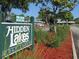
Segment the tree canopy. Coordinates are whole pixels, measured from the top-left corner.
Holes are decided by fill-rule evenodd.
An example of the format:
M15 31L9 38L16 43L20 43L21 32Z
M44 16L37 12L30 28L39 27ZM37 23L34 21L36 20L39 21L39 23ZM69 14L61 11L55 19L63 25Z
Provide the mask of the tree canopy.
M26 12L24 11L28 10L28 2L31 2L28 0L0 0L0 4L1 8L0 6L1 10L1 11L6 12L7 11L11 11L11 8L17 8L22 9L22 11Z
M62 19L62 20L64 19L64 20L72 20L73 19L73 16L71 12L78 3L78 0L43 0L37 4L41 3L43 7L41 7L42 8L42 10L40 10L39 16L44 19L45 17L48 17L49 18L50 16L49 16L51 14L52 15L52 19L50 19L50 20L54 20L55 21L58 18ZM47 9L47 11L45 12L45 9ZM50 6L48 6L50 4ZM48 19L49 20L49 19Z
M24 12L25 12L30 9L28 7L29 3L33 3L33 0L0 0L0 12L2 15L2 19L3 17L2 21L5 21L5 18L6 20L8 13L9 15L12 8L17 8L23 11Z
M0 0L0 9L3 12L11 11L11 8L18 8L22 10L23 12L26 12L27 10L29 10L28 5L29 5L29 3L35 3L37 6L38 4L42 4L42 7L41 7L43 11L43 7L45 9L45 8L49 10L45 12L45 11L42 13L42 17L45 18L45 17L48 13L51 13L52 15L54 15L54 18L57 18L58 17L57 14L59 14L60 12L64 12L64 11L72 11L73 9L76 6L76 4L78 4L78 0ZM50 4L51 6L48 6ZM49 11L49 12L48 11ZM47 12L48 12L48 13ZM45 15L44 14L45 14ZM43 16L44 15L44 16Z
M59 12L58 15L60 17L57 17L63 20L69 20L67 21L72 20L73 20L73 16L71 12L69 11L65 11L63 12Z
M60 12L62 8L63 10L65 7L69 9L70 10L72 10L77 2L79 1L75 0L0 0L0 5L1 11L5 12L6 11L10 11L12 7L13 8L18 8L22 10L22 11L26 11L30 8L28 8L28 3L33 3L40 4L40 2L43 6L47 6L47 5L49 2L52 6L53 11L55 12L59 10ZM49 6L49 8L50 8L50 7ZM60 7L61 7L61 8L60 9Z
M77 23L75 24L79 24L79 17L77 18L76 18L73 20Z

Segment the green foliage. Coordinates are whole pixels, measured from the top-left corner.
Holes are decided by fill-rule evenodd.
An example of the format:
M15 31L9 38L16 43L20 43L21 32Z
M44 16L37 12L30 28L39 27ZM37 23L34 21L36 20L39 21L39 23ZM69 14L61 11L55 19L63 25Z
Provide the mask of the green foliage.
M0 12L0 22L2 22L3 18L3 14L4 13Z
M74 20L76 24L79 24L79 18L77 18Z
M72 20L73 20L73 16L71 12L65 12L65 16L64 14L65 18L65 19Z
M52 44L54 40L53 39L53 33L47 32L40 29L41 30L36 30L35 34L36 32L37 42L38 43L40 43L38 44L43 43L48 46L52 46L50 45Z
M73 20L73 16L71 12L69 11L63 11L58 14L59 18L61 18L63 20L69 20L67 21L72 20Z
M47 23L49 23L49 22L51 15L48 15L52 13L50 10L45 9L41 9L39 13L39 14L38 18L43 19L40 21L43 21Z
M67 3L67 0L52 0L53 3L55 3L53 4L57 6L62 5Z
M54 38L54 41L52 45L50 46L54 47L58 47L65 38L66 38L69 31L69 26L65 25L64 26L62 25L63 26L60 25L58 26L57 27L57 32Z
M33 56L28 56L24 59L37 59Z
M24 13L27 9L28 11L28 3L31 1L27 0L0 0L0 4L2 7L1 6L1 11L6 12L7 11L11 11L11 8L18 8L22 10Z
M11 9L13 8L17 8L21 10L23 11L21 12L27 12L25 11L29 10L28 6L30 2L29 0L0 0L0 10L3 14L2 17L3 15L3 19L0 21L5 21L7 15L10 14ZM31 0L31 1L32 1L33 0ZM10 13L7 13L8 12ZM14 21L14 20L13 19L13 21Z
M36 34L37 41L39 44L43 42L41 41L44 40L48 33L47 32L40 29L36 29L35 32L35 36Z
M17 21L16 20L16 16L13 12L11 16L10 14L11 20L13 22Z
M45 59L43 57L39 56L27 56L27 57L23 59Z
M54 35L49 35L49 33L46 37L46 39L43 39L43 41L47 46L52 47L59 47L60 45L64 40L66 38L69 31L69 26L65 25L64 26L62 25L58 25L57 28L57 33Z
M69 31L69 26L65 25L58 25L57 28L57 33L56 34L54 33L44 31L40 29L41 30L37 30L35 31L37 39L37 43L44 43L46 46L51 47L56 47L60 46L60 45L64 40L66 38Z
M59 17L60 19L71 20L73 19L73 16L71 12L74 8L76 6L76 4L78 4L79 1L78 0L74 0L72 1L72 0L46 0L41 2L42 6L44 6L44 7L41 7L41 9L43 10L43 9L47 9L49 11L47 14L45 12L41 12L41 10L40 11L41 13L40 12L38 17L41 16L40 18L42 18L45 21L45 20L48 21L48 23L51 23L52 20L54 20L54 21L57 20ZM50 19L51 17L49 17L51 13L53 19ZM48 6L48 5L50 3L51 6ZM49 18L51 21L49 21ZM50 7L53 6L53 7ZM60 13L63 12L63 13ZM62 16L62 15L64 15ZM63 17L63 16L65 16ZM38 2L39 3L39 2ZM51 2L51 3L50 2ZM42 3L43 3L43 4Z
M41 21L45 21L45 16L46 12L43 10L42 9L39 13L39 16L37 16L41 19L43 20Z

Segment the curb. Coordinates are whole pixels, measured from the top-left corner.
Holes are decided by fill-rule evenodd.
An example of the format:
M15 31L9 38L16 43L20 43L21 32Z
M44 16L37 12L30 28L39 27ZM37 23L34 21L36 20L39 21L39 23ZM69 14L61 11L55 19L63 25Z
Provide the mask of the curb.
M76 49L74 43L72 32L72 31L71 29L71 33L72 45L73 55L73 59L78 59L77 56Z

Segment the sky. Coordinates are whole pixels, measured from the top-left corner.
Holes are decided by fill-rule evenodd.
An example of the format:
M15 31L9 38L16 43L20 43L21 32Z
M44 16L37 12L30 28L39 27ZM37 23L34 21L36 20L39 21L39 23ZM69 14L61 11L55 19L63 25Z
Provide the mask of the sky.
M32 16L37 17L38 15L39 10L40 12L40 6L42 5L35 6L34 4L30 4L29 7L29 11L28 11L25 13L24 13L19 9L12 9L12 11L11 12L17 15L22 14L24 14L26 16ZM73 9L72 13L74 17L75 18L79 17L79 4Z
M75 18L79 17L79 4L73 9L72 13L74 17Z
M12 9L12 11L11 12L17 15L22 14L24 14L26 16L32 16L37 17L38 15L39 10L40 12L40 5L36 6L35 6L33 3L29 5L29 11L28 11L25 13L21 12L23 11L19 9Z

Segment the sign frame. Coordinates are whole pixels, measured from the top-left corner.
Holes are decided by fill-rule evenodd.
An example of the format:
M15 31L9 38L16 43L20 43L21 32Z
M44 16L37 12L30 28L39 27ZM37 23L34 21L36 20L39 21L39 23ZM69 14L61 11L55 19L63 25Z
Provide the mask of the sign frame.
M34 34L33 30L34 32L33 26L34 26L33 22L28 23L15 23L17 22L13 23L1 22L0 26L3 25L14 25L14 23L17 27L17 24L20 25L28 25L32 28L30 28L30 32L31 36L30 34L31 38L30 41L31 39L31 44L29 44L29 45L22 48L9 54L7 55L3 54L2 52L1 56L2 54L2 57L0 56L1 59L5 57L7 57L17 52L26 48L30 46L34 47ZM3 47L2 50L4 50ZM1 38L0 40L2 40ZM1 35L2 35L2 34L1 33ZM16 46L17 46L17 45L16 44Z

